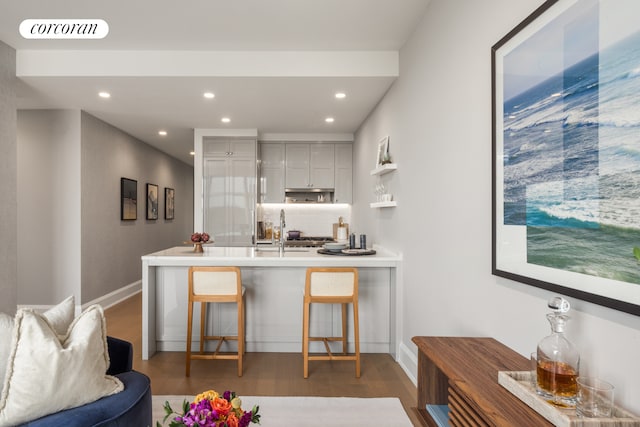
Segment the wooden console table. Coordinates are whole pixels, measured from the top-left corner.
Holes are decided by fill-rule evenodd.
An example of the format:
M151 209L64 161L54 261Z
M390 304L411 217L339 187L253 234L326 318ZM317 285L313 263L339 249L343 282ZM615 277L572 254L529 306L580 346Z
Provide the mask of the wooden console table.
M422 337L413 337L413 341L419 349L418 372L418 410L428 427L440 427L426 409L426 405L448 405L449 425L455 427L497 426L516 427L553 426L549 422L504 388L498 382L498 371L519 371L530 370L530 361L492 338Z

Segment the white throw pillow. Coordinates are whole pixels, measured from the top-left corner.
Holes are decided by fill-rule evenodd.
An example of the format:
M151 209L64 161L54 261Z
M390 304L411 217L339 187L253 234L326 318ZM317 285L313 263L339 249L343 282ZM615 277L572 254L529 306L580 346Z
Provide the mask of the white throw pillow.
M13 318L5 313L0 313L0 390L2 392L7 364L9 357L13 332Z
M74 295L70 296L60 303L43 313L44 316L49 322L58 335L62 336L66 335L69 327L73 321L75 316L75 312Z
M90 307L73 321L66 335L61 340L45 317L28 309L19 310L16 316L10 356L7 367L5 386L0 397L0 427L15 425L66 409L83 405L123 390L123 384L116 378L105 374L109 364L109 360L106 339L106 327L102 307L95 305Z
M43 313L44 316L49 322L59 336L64 336L75 317L75 307L74 296L72 295L60 303ZM5 313L0 313L0 393L3 388L7 364L11 347L11 338L13 334L13 318Z

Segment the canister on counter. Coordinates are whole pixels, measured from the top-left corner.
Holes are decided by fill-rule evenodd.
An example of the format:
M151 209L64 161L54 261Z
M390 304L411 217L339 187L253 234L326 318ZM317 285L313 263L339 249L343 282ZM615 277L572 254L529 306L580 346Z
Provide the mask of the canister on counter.
M360 237L360 249L364 250L365 248L366 250L366 235L364 234L360 234L359 239Z
M350 249L356 249L356 239L355 233L351 233L349 237L349 243Z

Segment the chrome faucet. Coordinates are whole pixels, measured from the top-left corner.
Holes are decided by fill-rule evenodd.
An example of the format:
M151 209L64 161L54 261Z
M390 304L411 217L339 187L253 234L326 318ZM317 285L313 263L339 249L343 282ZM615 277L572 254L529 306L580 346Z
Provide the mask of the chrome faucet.
M279 244L280 254L284 253L285 242L285 238L284 229L286 225L285 218L285 214L284 209L281 209L280 214L280 235Z

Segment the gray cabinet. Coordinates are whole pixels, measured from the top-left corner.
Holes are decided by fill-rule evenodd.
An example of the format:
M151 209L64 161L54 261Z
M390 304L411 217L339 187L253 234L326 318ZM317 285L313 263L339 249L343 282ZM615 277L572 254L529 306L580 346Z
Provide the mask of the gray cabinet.
M352 144L342 143L344 144L335 144L335 184L334 203L352 203L353 199L352 194L353 181L352 174L352 166L353 162L352 153Z
M260 187L260 199L262 203L284 203L285 199L285 146L281 143L262 143L260 147L261 170L259 183Z
M294 143L290 144L286 144L285 153L285 184L286 188L296 189L311 188L334 188L335 183L334 170L334 144L310 143Z
M254 234L256 199L256 141L248 139L234 140L211 139L203 141L203 208L204 230L210 234L216 246L248 246L253 244Z

